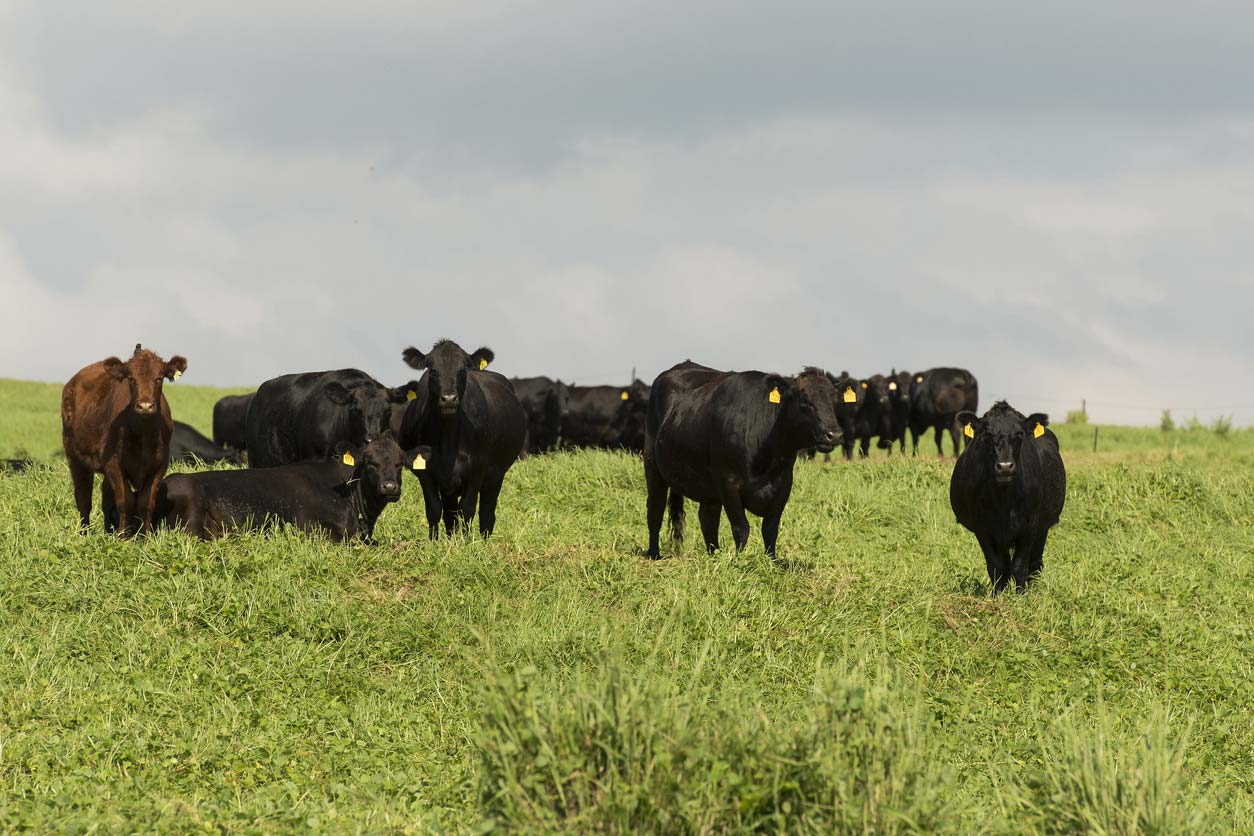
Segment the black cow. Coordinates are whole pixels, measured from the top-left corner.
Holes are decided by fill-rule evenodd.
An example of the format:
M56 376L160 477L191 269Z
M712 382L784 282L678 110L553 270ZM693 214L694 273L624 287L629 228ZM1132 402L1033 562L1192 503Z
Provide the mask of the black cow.
M431 451L423 447L403 452L389 433L356 450L344 442L336 444L336 459L317 462L303 462L267 468L213 471L168 476L162 481L157 498L157 519L163 525L185 528L189 534L205 540L216 539L228 530L260 528L284 522L306 531L321 531L337 542L358 536L372 544L374 525L386 505L400 498L402 469L424 466Z
M416 472L423 489L430 538L437 539L441 517L448 535L456 528L466 530L478 509L480 535L491 535L495 524L496 508L505 475L523 450L527 432L527 416L507 377L485 369L494 356L486 347L469 355L453 341L439 340L427 355L411 347L404 352L404 360L413 367L426 370L418 385L417 398L408 406L401 423L401 442L403 446L429 445L432 451L428 468Z
M246 449L246 415L254 393L224 396L216 402L213 409L212 430L214 443L225 447L229 447L242 452Z
M363 446L389 430L392 404L404 403L418 389L416 380L395 388L388 388L359 369L338 370L285 375L268 380L257 390L249 407L246 420L246 437L249 467L269 467L309 460L324 460L330 456L338 442L344 441L354 446Z
M587 448L624 449L638 453L643 450L650 389L643 381L636 379L628 387L600 386L569 386L568 411L562 421L562 443Z
M793 378L757 371L723 372L686 361L660 374L652 386L644 451L644 465L647 488L648 557L659 558L659 534L665 509L669 507L672 534L677 546L683 539L684 497L698 501L701 527L708 551L717 549L720 511L726 510L737 551L744 549L750 533L745 511L762 516L762 535L766 553L774 558L781 516L790 495L797 452L812 445L828 453L843 439L833 408L835 390L828 374L812 367Z
M561 434L563 417L569 407L570 388L563 381L542 377L511 378L510 381L527 415L528 421L528 452L534 454L556 449Z
M878 437L877 447L891 451L892 435L892 416L889 385L889 380L882 375L876 374L860 382L864 397L859 409L856 424L861 456L868 457L871 438Z
M27 459L8 458L4 459L0 459L0 472L5 472L7 471L16 473L25 471L34 465L33 460Z
M236 465L243 465L242 459L233 451L215 443L188 424L174 420L169 450L169 462L198 463L215 464L223 462Z
M993 594L999 594L1012 577L1019 591L1041 571L1048 530L1058 522L1065 503L1066 475L1056 436L1047 428L1048 416L1038 413L1025 417L1003 401L997 402L981 419L967 411L960 412L957 419L970 441L956 463L950 481L950 503L958 522L975 534L984 554Z
M939 457L943 455L942 432L948 429L953 443L955 457L960 451L960 433L956 418L960 411L976 412L978 408L978 384L974 376L966 369L941 367L917 374L913 377L913 386L910 425L913 445L913 453L917 456L919 440L928 428L934 428Z
M856 423L859 410L864 400L864 392L858 379L851 377L847 371L842 371L839 376L828 374L836 391L834 406L837 420L842 432L842 446L845 458L852 461L857 438L857 427ZM815 457L816 448L811 447L801 452L802 456L808 459ZM824 453L824 462L830 462L831 453Z
M914 377L910 372L893 369L888 378L888 385L891 411L891 430L892 434L888 450L891 456L893 442L899 443L901 454L906 455L906 437L909 426L912 402L913 382Z

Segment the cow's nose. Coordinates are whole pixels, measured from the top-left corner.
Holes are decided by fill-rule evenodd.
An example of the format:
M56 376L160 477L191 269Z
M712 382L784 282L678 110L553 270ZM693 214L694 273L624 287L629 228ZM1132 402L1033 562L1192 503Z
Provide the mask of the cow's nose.
M842 434L838 431L828 431L823 434L822 439L827 443L834 445L842 440Z
M995 471L997 476L1003 476L1012 475L1015 470L1015 463L1011 461L1002 462L1000 461L996 463Z
M390 481L384 481L381 486L382 491L387 494L391 494L397 492L397 483L389 480Z
M456 393L452 394L443 394L440 398L440 402L442 406L455 405L459 399Z
M145 401L136 403L137 411L141 413L151 413L154 409L154 404L150 401Z

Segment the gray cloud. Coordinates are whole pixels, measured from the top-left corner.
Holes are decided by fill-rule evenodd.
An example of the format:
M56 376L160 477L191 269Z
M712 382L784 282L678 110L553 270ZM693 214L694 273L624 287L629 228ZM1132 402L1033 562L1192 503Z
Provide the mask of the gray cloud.
M133 1L102 8L43 3L11 10L0 101L13 115L0 130L0 284L22 314L0 337L4 374L55 380L139 340L190 357L189 382L246 384L298 369L359 365L390 381L409 377L398 351L443 336L494 347L505 373L549 373L588 383L625 379L633 365L646 377L687 356L724 367L794 369L810 362L857 373L955 363L976 371L986 400L1007 394L1029 408L1060 412L1087 396L1097 419L1152 422L1158 407L1254 415L1229 382L1254 360L1252 250L1249 52L1254 18L1235 4L1203 4L1183 20L1164 4L1012 10L1002 4L906 5L871 15L823 5L700 5L507 3L489 10L381 2L313 12L279 1L241 18L208 3L164 4Z

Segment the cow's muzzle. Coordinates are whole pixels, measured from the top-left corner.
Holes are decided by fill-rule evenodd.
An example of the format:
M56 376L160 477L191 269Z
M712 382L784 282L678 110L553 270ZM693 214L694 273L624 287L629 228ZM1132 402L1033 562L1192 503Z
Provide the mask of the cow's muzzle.
M444 394L440 396L439 401L440 408L443 413L448 414L456 412L459 405L459 398L457 394Z
M995 463L994 477L997 484L1002 485L1009 484L1013 479L1016 468L1014 461L1000 462Z
M830 431L822 431L816 438L816 447L820 452L827 453L832 451L843 439L843 435L840 430Z
M380 493L383 498L388 501L394 501L400 497L400 487L399 483L388 479L380 484Z
M135 411L142 415L150 415L156 413L156 406L154 402L148 401L138 402L135 405Z

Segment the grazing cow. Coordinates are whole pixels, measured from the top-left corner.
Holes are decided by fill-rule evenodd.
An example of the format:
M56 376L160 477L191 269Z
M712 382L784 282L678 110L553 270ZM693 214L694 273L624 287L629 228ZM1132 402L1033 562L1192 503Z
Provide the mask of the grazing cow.
M533 454L556 449L561 433L563 415L568 411L570 388L564 382L544 377L511 378L510 381L527 415L528 421L528 452Z
M893 370L888 377L891 423L891 437L888 450L891 456L893 442L899 443L901 455L906 455L906 437L910 419L913 385L913 377L910 372Z
M0 472L24 472L35 463L29 459L7 458L0 460Z
M957 460L951 477L950 499L957 521L975 534L985 557L993 594L999 594L1012 577L1019 591L1041 571L1043 554L1049 529L1058 522L1065 503L1066 475L1056 436L1047 428L1048 416L1038 413L1025 417L1003 401L998 402L981 418L968 411L959 412L958 420L970 442Z
M337 542L358 536L372 544L374 527L383 509L401 496L401 469L424 466L430 451L424 447L403 452L389 433L355 450L343 441L336 444L336 458L319 462L303 462L269 468L215 471L171 475L162 482L157 498L157 518L161 525L184 528L190 535L206 540L216 539L229 530L262 528L284 522L305 531L321 531Z
M62 436L82 532L88 528L94 473L102 473L101 504L106 532L120 530L123 535L151 531L153 501L168 464L172 420L169 406L162 390L164 380L175 380L185 372L188 362L181 356L173 356L168 362L137 344L131 358L125 362L113 356L83 368L64 385L61 402Z
M638 453L643 450L650 389L643 381L636 379L628 387L600 386L569 386L569 406L562 423L562 441L574 446L588 448L623 449Z
M194 464L198 463L215 464L224 462L235 465L242 465L243 461L234 451L216 444L193 427L180 421L174 421L169 450L169 461Z
M214 443L225 447L229 447L242 452L246 449L246 419L248 408L255 393L224 396L216 402L213 409L212 430Z
M882 375L876 374L860 382L860 387L863 391L864 399L860 406L856 422L858 438L860 442L860 456L868 457L871 438L878 436L877 448L888 448L891 455L892 429L892 416L890 399L889 380Z
M412 367L425 370L418 384L417 398L409 404L401 423L400 439L403 446L429 445L432 451L428 467L415 472L422 486L431 540L439 538L439 520L443 519L446 533L467 529L478 510L480 535L487 537L494 529L497 504L505 474L523 451L527 432L527 416L508 378L485 368L494 355L485 347L470 355L454 342L442 339L426 355L411 346L402 356Z
M934 428L938 454L943 458L942 433L948 429L953 443L955 457L960 453L960 432L956 418L960 411L976 412L978 408L978 382L968 370L958 368L940 367L914 375L913 382L910 427L912 435L913 453L917 456L919 440L928 428Z
M358 369L282 375L263 383L254 395L246 416L246 437L249 467L269 467L298 462L326 460L341 440L359 448L390 430L392 404L402 404L418 390L416 380L395 388L388 388Z
M699 502L699 519L708 551L717 549L720 512L726 512L738 552L746 546L749 532L746 510L762 517L762 535L766 553L774 558L781 517L792 489L793 471L798 451L812 445L827 453L843 440L834 410L835 390L828 373L809 367L793 378L758 371L724 372L685 361L660 374L652 386L643 459L647 488L648 557L659 558L659 534L665 509L669 507L672 535L677 545L683 540L684 497Z

